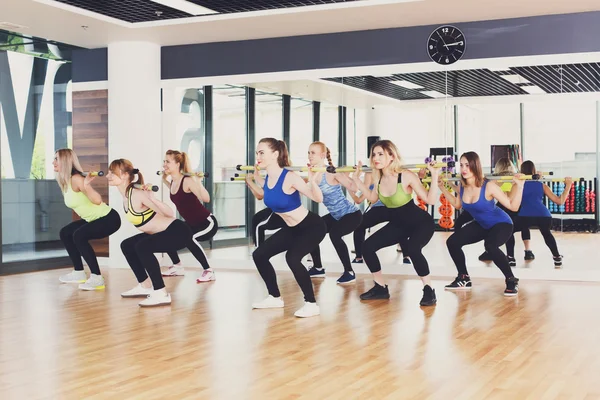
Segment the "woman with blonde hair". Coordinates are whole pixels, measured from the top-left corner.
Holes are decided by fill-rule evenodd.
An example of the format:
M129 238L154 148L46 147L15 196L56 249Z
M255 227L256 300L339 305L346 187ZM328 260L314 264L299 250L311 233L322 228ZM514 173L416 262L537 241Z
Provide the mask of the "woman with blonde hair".
M434 290L431 286L430 272L427 260L422 254L422 250L431 239L435 230L435 224L432 216L417 206L412 198L413 192L429 204L434 204L437 200L437 190L433 184L427 192L417 174L404 168L397 147L390 140L381 140L373 144L370 159L373 182L377 184L371 191L359 178L361 163L358 164L357 171L352 177L362 193L367 193L368 200L373 203L379 199L385 206L377 209L379 218L371 220L372 226L384 222L389 223L369 237L362 246L364 260L373 275L375 286L359 297L363 300L380 299L388 299L390 295L381 271L381 265L376 252L382 248L401 243L404 254L409 257L423 284L423 296L420 302L421 306L434 306L437 301ZM433 162L427 167L431 171L432 181L438 181L439 169L433 168Z
M217 233L218 227L217 218L202 204L210 202L210 195L201 182L193 177L189 177L183 174L192 172L189 163L189 158L186 153L175 150L167 150L163 165L163 182L168 186L171 200L175 205L178 211L192 231L192 239L188 248L203 267L203 271L197 282L207 282L215 280L215 275L209 264L201 242L209 240ZM162 275L167 276L185 275L176 250L167 253L174 264ZM167 180L167 176L171 176L171 180Z
M136 297L147 297L138 304L142 307L149 307L171 304L171 296L166 290L158 261L154 254L175 251L190 246L192 234L188 225L184 222L175 218L173 210L167 205L155 198L153 192L144 188L144 180L140 171L134 167L130 161L125 159L116 159L111 162L107 178L110 186L116 186L123 197L123 205L126 218L142 232L122 241L121 246L122 251L138 281L138 285L120 295L125 298ZM143 186L140 190L138 185Z
M60 230L60 237L74 266L74 271L60 277L59 280L64 283L80 283L79 288L83 290L92 290L103 289L105 285L94 250L89 240L105 238L120 229L121 221L117 212L102 201L100 194L94 190L90 183L96 178L89 174L85 175L75 152L70 149L58 149L55 154L53 164L56 179L63 194L65 205L73 210L81 219L71 222ZM82 256L90 270L90 278L86 277L82 261Z

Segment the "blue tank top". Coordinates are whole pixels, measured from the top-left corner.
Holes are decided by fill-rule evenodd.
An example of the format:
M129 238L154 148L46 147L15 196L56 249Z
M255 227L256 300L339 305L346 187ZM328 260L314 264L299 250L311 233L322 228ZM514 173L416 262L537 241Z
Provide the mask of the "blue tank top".
M382 201L378 199L377 202L371 205L370 204L370 208L379 207L385 205L381 202ZM372 191L375 186L376 185L372 184L369 186L369 190L371 190Z
M278 180L272 189L268 187L268 174L265 178L265 183L263 188L264 192L264 196L263 200L265 205L276 213L285 213L296 209L301 206L300 192L296 191L291 194L284 193L282 187L285 177L289 171L284 168Z
M543 204L544 191L542 182L529 181L524 183L521 205L518 215L524 217L551 217L551 214L547 207Z
M463 209L468 212L474 219L477 222L485 229L490 229L495 225L501 223L508 223L512 225L512 221L508 214L496 206L494 199L488 201L485 197L486 188L488 181L486 180L481 188L479 199L475 202L471 204L465 203L463 199L464 188L461 184L460 190L460 196Z
M339 220L346 215L358 211L358 207L353 204L344 196L341 185L330 185L326 179L326 173L323 173L319 187L323 194L323 203L331 215L335 220Z

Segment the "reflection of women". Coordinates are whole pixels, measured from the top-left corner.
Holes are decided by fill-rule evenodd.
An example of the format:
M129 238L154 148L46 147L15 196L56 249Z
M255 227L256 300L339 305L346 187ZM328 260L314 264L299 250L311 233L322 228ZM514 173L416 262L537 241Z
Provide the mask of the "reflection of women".
M65 204L79 215L81 219L70 223L61 229L60 236L71 259L75 270L60 277L59 280L64 283L80 283L79 288L83 290L90 290L103 289L105 285L94 250L89 240L105 238L120 229L121 221L117 212L102 201L101 195L92 188L91 183L95 178L89 175L83 177L82 169L76 154L70 149L59 149L55 154L53 165L56 178L64 197ZM82 257L87 263L91 273L89 279L87 279L82 262Z
M187 154L176 150L168 150L163 164L163 181L169 188L171 200L192 231L192 239L188 248L202 266L203 271L197 282L215 281L215 275L209 264L201 242L209 240L217 233L218 223L215 217L204 206L202 202L206 203L211 200L208 192L201 182L182 174L192 172ZM162 275L169 276L185 275L176 250L167 253L174 264ZM171 176L171 182L166 179L167 175Z
M572 178L566 176L565 181L565 188L560 197L553 193L550 187L539 181L531 181L525 182L521 207L518 214L522 224L527 229L537 226L553 256L555 266L562 266L562 256L559 252L556 241L551 231L552 217L549 211L543 202L544 196L558 205L564 204L572 186ZM533 161L525 161L521 166L521 172L526 175L535 175L537 172Z

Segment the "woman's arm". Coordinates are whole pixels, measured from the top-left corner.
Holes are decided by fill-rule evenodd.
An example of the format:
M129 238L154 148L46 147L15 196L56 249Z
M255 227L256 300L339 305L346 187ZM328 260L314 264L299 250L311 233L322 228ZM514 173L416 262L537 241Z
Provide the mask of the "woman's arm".
M352 179L357 186L358 190L360 190L365 197L370 203L374 203L379 200L379 196L377 190L376 185L374 185L373 190L370 190L364 182L360 180L360 173L362 166L362 162L359 161L357 168L357 171L352 174ZM368 179L365 177L365 181Z
M153 192L149 191L139 190L132 190L132 196L137 196L141 201L143 205L149 208L166 217L173 218L175 215L172 209L167 205L159 200L155 198Z
M264 198L264 192L263 188L259 186L255 183L252 180L254 175L248 174L245 177L245 181L247 186L250 190L256 199L261 200Z
M413 172L408 170L404 170L402 174L403 181L407 182L407 183L420 198L425 201L430 205L435 205L437 200L437 192L435 189L435 185L430 185L429 190L426 190L418 176ZM432 182L437 181L438 179L438 170L434 169L432 173L431 178Z
M522 195L523 191L524 180L520 179L521 174L516 174L513 178L514 186L517 186L514 193L512 199L504 192L501 189L498 185L486 185L487 189L493 198L495 198L498 202L511 211L516 212L518 211L521 204Z
M83 176L76 174L78 175L73 175L71 179L72 187L74 191L80 191L86 195L86 196L93 204L98 205L102 204L102 198L100 194L91 186L91 182L96 178L89 175L85 176L85 180Z
M290 179L291 187L310 199L318 203L323 203L323 195L321 190L318 185L318 180L319 174L312 173L309 169L308 176L308 183L304 181L302 177L297 174L293 173L288 173L285 179Z
M201 182L194 180L196 179L190 178L192 179L183 179L184 187L184 191L191 191L198 199L204 203L210 203L210 196L208 192Z
M335 175L334 173L334 178L337 182L343 186L351 192L355 192L359 189L358 188L355 182L349 177L349 173L336 173Z
M560 197L553 193L550 187L544 184L543 185L544 194L552 201L558 205L563 205L567 198L572 187L573 181L571 177L565 177L565 188Z
M438 186L445 197L449 202L456 210L460 210L462 207L462 203L459 194L461 189L456 185L452 185L455 195L450 192L447 188L445 183L440 176L438 179Z

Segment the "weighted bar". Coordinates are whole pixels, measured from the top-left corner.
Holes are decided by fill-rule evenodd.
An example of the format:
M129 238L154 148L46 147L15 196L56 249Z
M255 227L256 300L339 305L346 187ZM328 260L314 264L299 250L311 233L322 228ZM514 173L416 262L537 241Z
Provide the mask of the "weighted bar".
M412 170L418 170L429 167L429 164L408 164L401 166L405 169ZM334 168L334 172L356 172L356 166L345 166L341 167ZM446 162L438 163L434 164L433 167L436 168L448 167L452 168L456 164L452 161L445 163ZM370 167L361 167L361 172L371 172L374 170Z
M204 177L208 178L210 175L209 173L203 172L185 172L181 175L188 176ZM157 175L163 175L164 173L164 171L157 171Z
M96 176L100 176L100 177L104 176L104 172L102 171L92 171L88 172L83 172L81 173L83 177L90 176L94 177Z
M236 170L241 171L252 171L256 168L254 166L246 165L237 165L236 168Z
M565 178L542 178L538 179L535 179L535 181L544 182L565 182ZM578 182L583 182L587 179L583 178L579 178L578 180L573 178L573 182L580 181ZM512 178L511 180L498 180L498 182L503 183L508 183L512 182Z
M159 189L159 187L155 185L149 184L135 184L132 186L136 189L140 190L157 192Z

